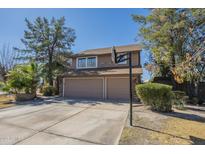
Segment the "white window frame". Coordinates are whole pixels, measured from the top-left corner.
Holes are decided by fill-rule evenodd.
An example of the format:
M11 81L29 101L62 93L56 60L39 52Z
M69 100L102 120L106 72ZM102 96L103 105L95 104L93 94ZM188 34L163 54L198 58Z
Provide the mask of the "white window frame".
M88 57L77 57L76 60L76 68L78 69L82 69L93 68L97 68L98 64L98 57L96 56L90 56ZM96 58L96 66L92 67L88 67L87 64L87 59L90 58ZM78 60L82 58L85 58L86 62L86 66L84 67L79 67L78 64Z
M84 69L87 68L87 58L85 57L78 57L76 61L76 68L80 69ZM79 59L85 59L85 67L79 67L78 63Z

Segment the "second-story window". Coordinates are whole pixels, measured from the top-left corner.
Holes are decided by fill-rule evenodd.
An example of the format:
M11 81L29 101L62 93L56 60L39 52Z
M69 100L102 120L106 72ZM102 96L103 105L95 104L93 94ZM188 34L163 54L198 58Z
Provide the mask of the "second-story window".
M96 67L96 57L88 57L87 60L87 67L89 68L93 67L91 68Z
M86 68L86 58L78 58L78 68Z
M85 57L81 58L78 58L77 63L77 68L96 68L97 66L97 58L95 57Z

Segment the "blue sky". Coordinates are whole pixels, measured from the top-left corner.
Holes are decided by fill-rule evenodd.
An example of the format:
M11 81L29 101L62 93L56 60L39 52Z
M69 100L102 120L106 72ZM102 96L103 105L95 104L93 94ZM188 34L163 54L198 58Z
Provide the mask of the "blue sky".
M40 16L44 16L48 18L54 17L58 18L64 16L66 20L66 25L71 27L75 29L77 38L75 42L75 46L72 48L73 52L77 52L83 50L95 48L108 47L112 46L132 44L136 42L135 38L136 39L138 31L138 25L132 20L131 15L134 14L148 15L150 10L144 9L0 9L0 47L5 43L9 43L11 47L23 47L23 45L19 39L23 38L24 31L26 28L25 22L25 18L27 18L31 21L35 20L36 17ZM143 64L147 57L144 51L141 56L142 64ZM149 78L148 73L144 71L143 75L143 79Z

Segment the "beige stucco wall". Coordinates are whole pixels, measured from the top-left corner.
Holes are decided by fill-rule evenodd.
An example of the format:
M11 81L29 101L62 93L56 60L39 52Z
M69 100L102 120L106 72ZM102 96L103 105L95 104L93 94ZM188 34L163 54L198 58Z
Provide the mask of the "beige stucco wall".
M97 59L98 63L98 68L111 67L122 67L130 65L128 63L126 64L116 64L112 63L111 58L111 54L107 54L105 55L98 55L97 57L98 61ZM139 65L139 52L133 52L132 59L132 65L135 66ZM72 68L75 69L76 67L76 58L73 58L72 61Z

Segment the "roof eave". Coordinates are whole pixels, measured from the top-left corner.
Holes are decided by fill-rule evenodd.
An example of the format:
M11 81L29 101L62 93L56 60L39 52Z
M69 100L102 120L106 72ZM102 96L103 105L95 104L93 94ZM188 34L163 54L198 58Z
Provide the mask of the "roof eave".
M72 55L71 57L75 58L76 57L90 56L94 56L103 55L107 55L111 54L111 52L109 53L102 53L98 52L100 53L93 54L79 53L81 54L77 53ZM132 52L141 52L142 49L140 50L126 51L122 51L116 53L119 53Z

